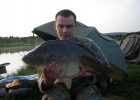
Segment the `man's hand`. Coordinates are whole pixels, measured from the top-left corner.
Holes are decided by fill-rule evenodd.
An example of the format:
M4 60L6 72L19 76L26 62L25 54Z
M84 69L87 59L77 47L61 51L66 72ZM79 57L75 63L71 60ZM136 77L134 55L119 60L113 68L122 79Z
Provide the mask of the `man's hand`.
M58 64L55 62L50 63L47 67L47 68L44 69L44 77L45 75L44 84L47 85L52 85L56 79L62 72L62 70L60 69L58 69ZM71 77L68 77L72 79L72 78L79 77L92 77L92 73L91 72L87 72L84 68L83 64L80 64L79 66L80 72L76 74Z
M47 85L52 85L57 77L62 73L62 70L58 69L58 64L55 62L50 63L47 67L47 68L44 69L44 77L45 75L44 84Z
M79 66L80 72L78 73L73 76L72 77L72 78L79 77L92 77L93 73L89 72L87 72L84 68L83 64L80 64Z

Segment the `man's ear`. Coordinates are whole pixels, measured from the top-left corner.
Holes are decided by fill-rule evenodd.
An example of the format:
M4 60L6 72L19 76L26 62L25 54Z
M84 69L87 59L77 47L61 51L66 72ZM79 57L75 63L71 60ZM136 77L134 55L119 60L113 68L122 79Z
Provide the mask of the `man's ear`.
M54 22L54 28L56 31L56 22Z

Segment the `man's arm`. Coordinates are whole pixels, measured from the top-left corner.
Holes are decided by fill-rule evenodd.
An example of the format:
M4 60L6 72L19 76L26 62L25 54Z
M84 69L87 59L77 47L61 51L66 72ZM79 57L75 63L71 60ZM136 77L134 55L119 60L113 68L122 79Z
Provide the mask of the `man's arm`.
M39 88L42 93L46 90L47 90L53 86L54 84L54 82L58 76L62 73L62 70L58 69L58 66L56 62L53 62L49 64L44 70L41 74L41 75L38 81Z
M92 56L96 56L96 58L100 61L99 66L103 71L101 72L105 72L111 67L109 62L107 58L105 56L102 51L99 47L94 41L95 40L89 39L91 38L80 37L76 37L73 39L73 43L74 42L80 45L81 45L88 50L94 55ZM100 78L99 80L98 78L95 74L94 72L93 75L93 81L96 82L96 80L100 83L103 88L105 87L101 84L103 80L100 82ZM104 81L106 81L105 79Z
M107 70L105 69L110 67L110 64L108 60L105 56L102 51L99 47L94 41L95 40L89 39L91 38L79 37L75 37L72 41L78 44L83 46L85 48L91 52L92 52L93 55L97 57L97 58L100 62L101 65L99 66L101 67L105 70Z

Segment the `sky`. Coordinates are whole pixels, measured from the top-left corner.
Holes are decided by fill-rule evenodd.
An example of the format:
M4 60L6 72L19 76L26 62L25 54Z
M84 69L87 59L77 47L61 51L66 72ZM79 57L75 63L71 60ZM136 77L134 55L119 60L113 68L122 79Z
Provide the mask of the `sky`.
M65 9L69 9L73 11L77 16L77 21L79 21L88 26L92 26L96 28L99 32L103 33L116 32L135 32L140 31L140 0L0 0L0 37L7 37L12 36L17 37L15 36L21 37L32 36L32 30L36 27L54 20L55 17L54 17L56 13L60 10Z

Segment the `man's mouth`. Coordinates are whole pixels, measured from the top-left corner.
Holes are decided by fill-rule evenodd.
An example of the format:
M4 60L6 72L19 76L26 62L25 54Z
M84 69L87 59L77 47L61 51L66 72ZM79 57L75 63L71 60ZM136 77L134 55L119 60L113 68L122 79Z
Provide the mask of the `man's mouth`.
M70 36L66 35L61 36L64 38L68 38Z

